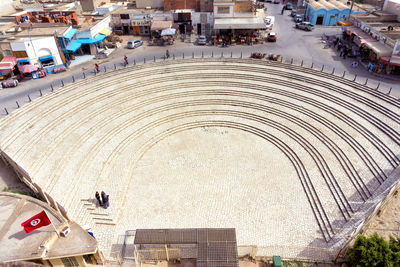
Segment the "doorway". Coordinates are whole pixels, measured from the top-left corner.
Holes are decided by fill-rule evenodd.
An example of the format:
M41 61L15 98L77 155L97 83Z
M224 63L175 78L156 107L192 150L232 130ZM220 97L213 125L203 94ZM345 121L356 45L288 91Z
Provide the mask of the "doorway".
M316 23L316 25L323 25L324 17L323 15L319 15L317 18Z
M201 32L202 26L201 28L201 23L198 23L197 26L197 33L198 35L202 35L202 30Z
M123 27L123 34L125 35L129 34L129 26L125 25Z

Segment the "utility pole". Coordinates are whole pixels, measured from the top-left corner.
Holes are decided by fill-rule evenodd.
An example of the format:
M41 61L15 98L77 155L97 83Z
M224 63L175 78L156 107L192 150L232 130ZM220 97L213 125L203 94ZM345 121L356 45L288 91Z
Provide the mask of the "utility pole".
M350 23L350 20L353 8L354 4L354 0L351 0L351 6L349 14L349 19L348 19Z

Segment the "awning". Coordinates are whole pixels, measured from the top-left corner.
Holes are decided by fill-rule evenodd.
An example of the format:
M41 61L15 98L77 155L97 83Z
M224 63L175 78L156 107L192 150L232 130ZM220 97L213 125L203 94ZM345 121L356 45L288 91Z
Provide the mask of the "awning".
M29 63L30 62L29 59L20 59L19 58L18 63Z
M77 31L77 29L75 29L71 28L65 35L64 38L68 39L72 39L75 34Z
M106 28L105 28L99 32L101 34L107 36L109 36L112 32L110 29Z
M66 50L70 52L75 52L80 48L82 44L79 41L75 40L71 42L69 46L68 46Z
M396 66L400 66L400 57L396 56L384 56L380 58L380 62L382 63L391 65Z
M392 54L393 50L393 48L390 48L384 44L383 44L380 42L374 41L376 42L366 42L365 45L377 54L378 58L382 57L383 56L389 56Z
M42 61L40 62L44 61L53 60L53 56L52 55L48 55L48 56L39 57L39 61Z
M247 18L218 18L214 20L214 29L265 29L266 26L264 21L262 17L251 17Z
M17 59L14 57L4 57L0 63L0 70L13 70L15 65L17 64Z
M153 21L151 27L151 31L159 30L163 30L169 28L173 27L172 26L172 21Z
M93 44L98 43L104 40L106 36L106 35L102 34L99 34L97 35L93 38L87 38L75 40L81 43L82 44Z
M175 35L176 31L176 29L170 28L162 30L161 35L162 36L164 36Z
M349 26L351 27L346 27L346 31L348 34L352 34L352 33L360 37L360 39L366 39L370 38L370 35L369 35L361 30L361 29L355 26Z

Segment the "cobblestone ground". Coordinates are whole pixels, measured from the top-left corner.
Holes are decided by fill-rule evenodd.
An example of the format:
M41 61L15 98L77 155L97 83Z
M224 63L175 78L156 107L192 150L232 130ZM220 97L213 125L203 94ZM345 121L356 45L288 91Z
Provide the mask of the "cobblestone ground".
M133 66L82 80L33 101L0 121L0 148L11 158L39 185L67 210L70 217L83 225L90 225L106 256L111 259L117 256L121 248L121 237L127 231L141 228L236 227L238 246L259 246L258 255L281 255L288 258L317 259L332 259L340 246L377 203L374 193L393 183L390 175L400 162L400 104L396 99L350 80L319 71L283 63L240 59L186 59ZM93 195L97 191L104 191L110 195L110 208L105 210L97 205Z

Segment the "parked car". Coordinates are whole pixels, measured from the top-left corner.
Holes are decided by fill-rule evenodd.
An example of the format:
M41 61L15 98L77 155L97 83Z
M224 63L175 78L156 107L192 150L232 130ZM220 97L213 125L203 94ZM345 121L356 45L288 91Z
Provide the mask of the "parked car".
M142 45L143 43L143 41L139 40L128 40L127 46L129 49L133 49L138 47Z
M288 10L292 10L293 9L293 5L291 3L287 3L285 6L285 9Z
M265 2L273 3L272 2L273 0L265 0Z
M294 21L297 23L302 22L303 21L303 17L300 15L298 14L294 17Z
M276 34L275 32L270 32L269 34L268 32L267 41L270 42L276 42L277 39Z
M300 23L296 23L296 28L301 29L307 31L312 31L314 29L314 25L309 22L298 22Z
M294 17L297 15L297 11L296 10L292 10L290 14L293 18Z
M273 0L273 3L276 4L280 4L280 0Z
M273 16L268 16L265 18L266 30L272 30L275 20L275 17Z
M199 45L206 45L207 40L206 36L202 35L201 34L198 38L197 43Z

